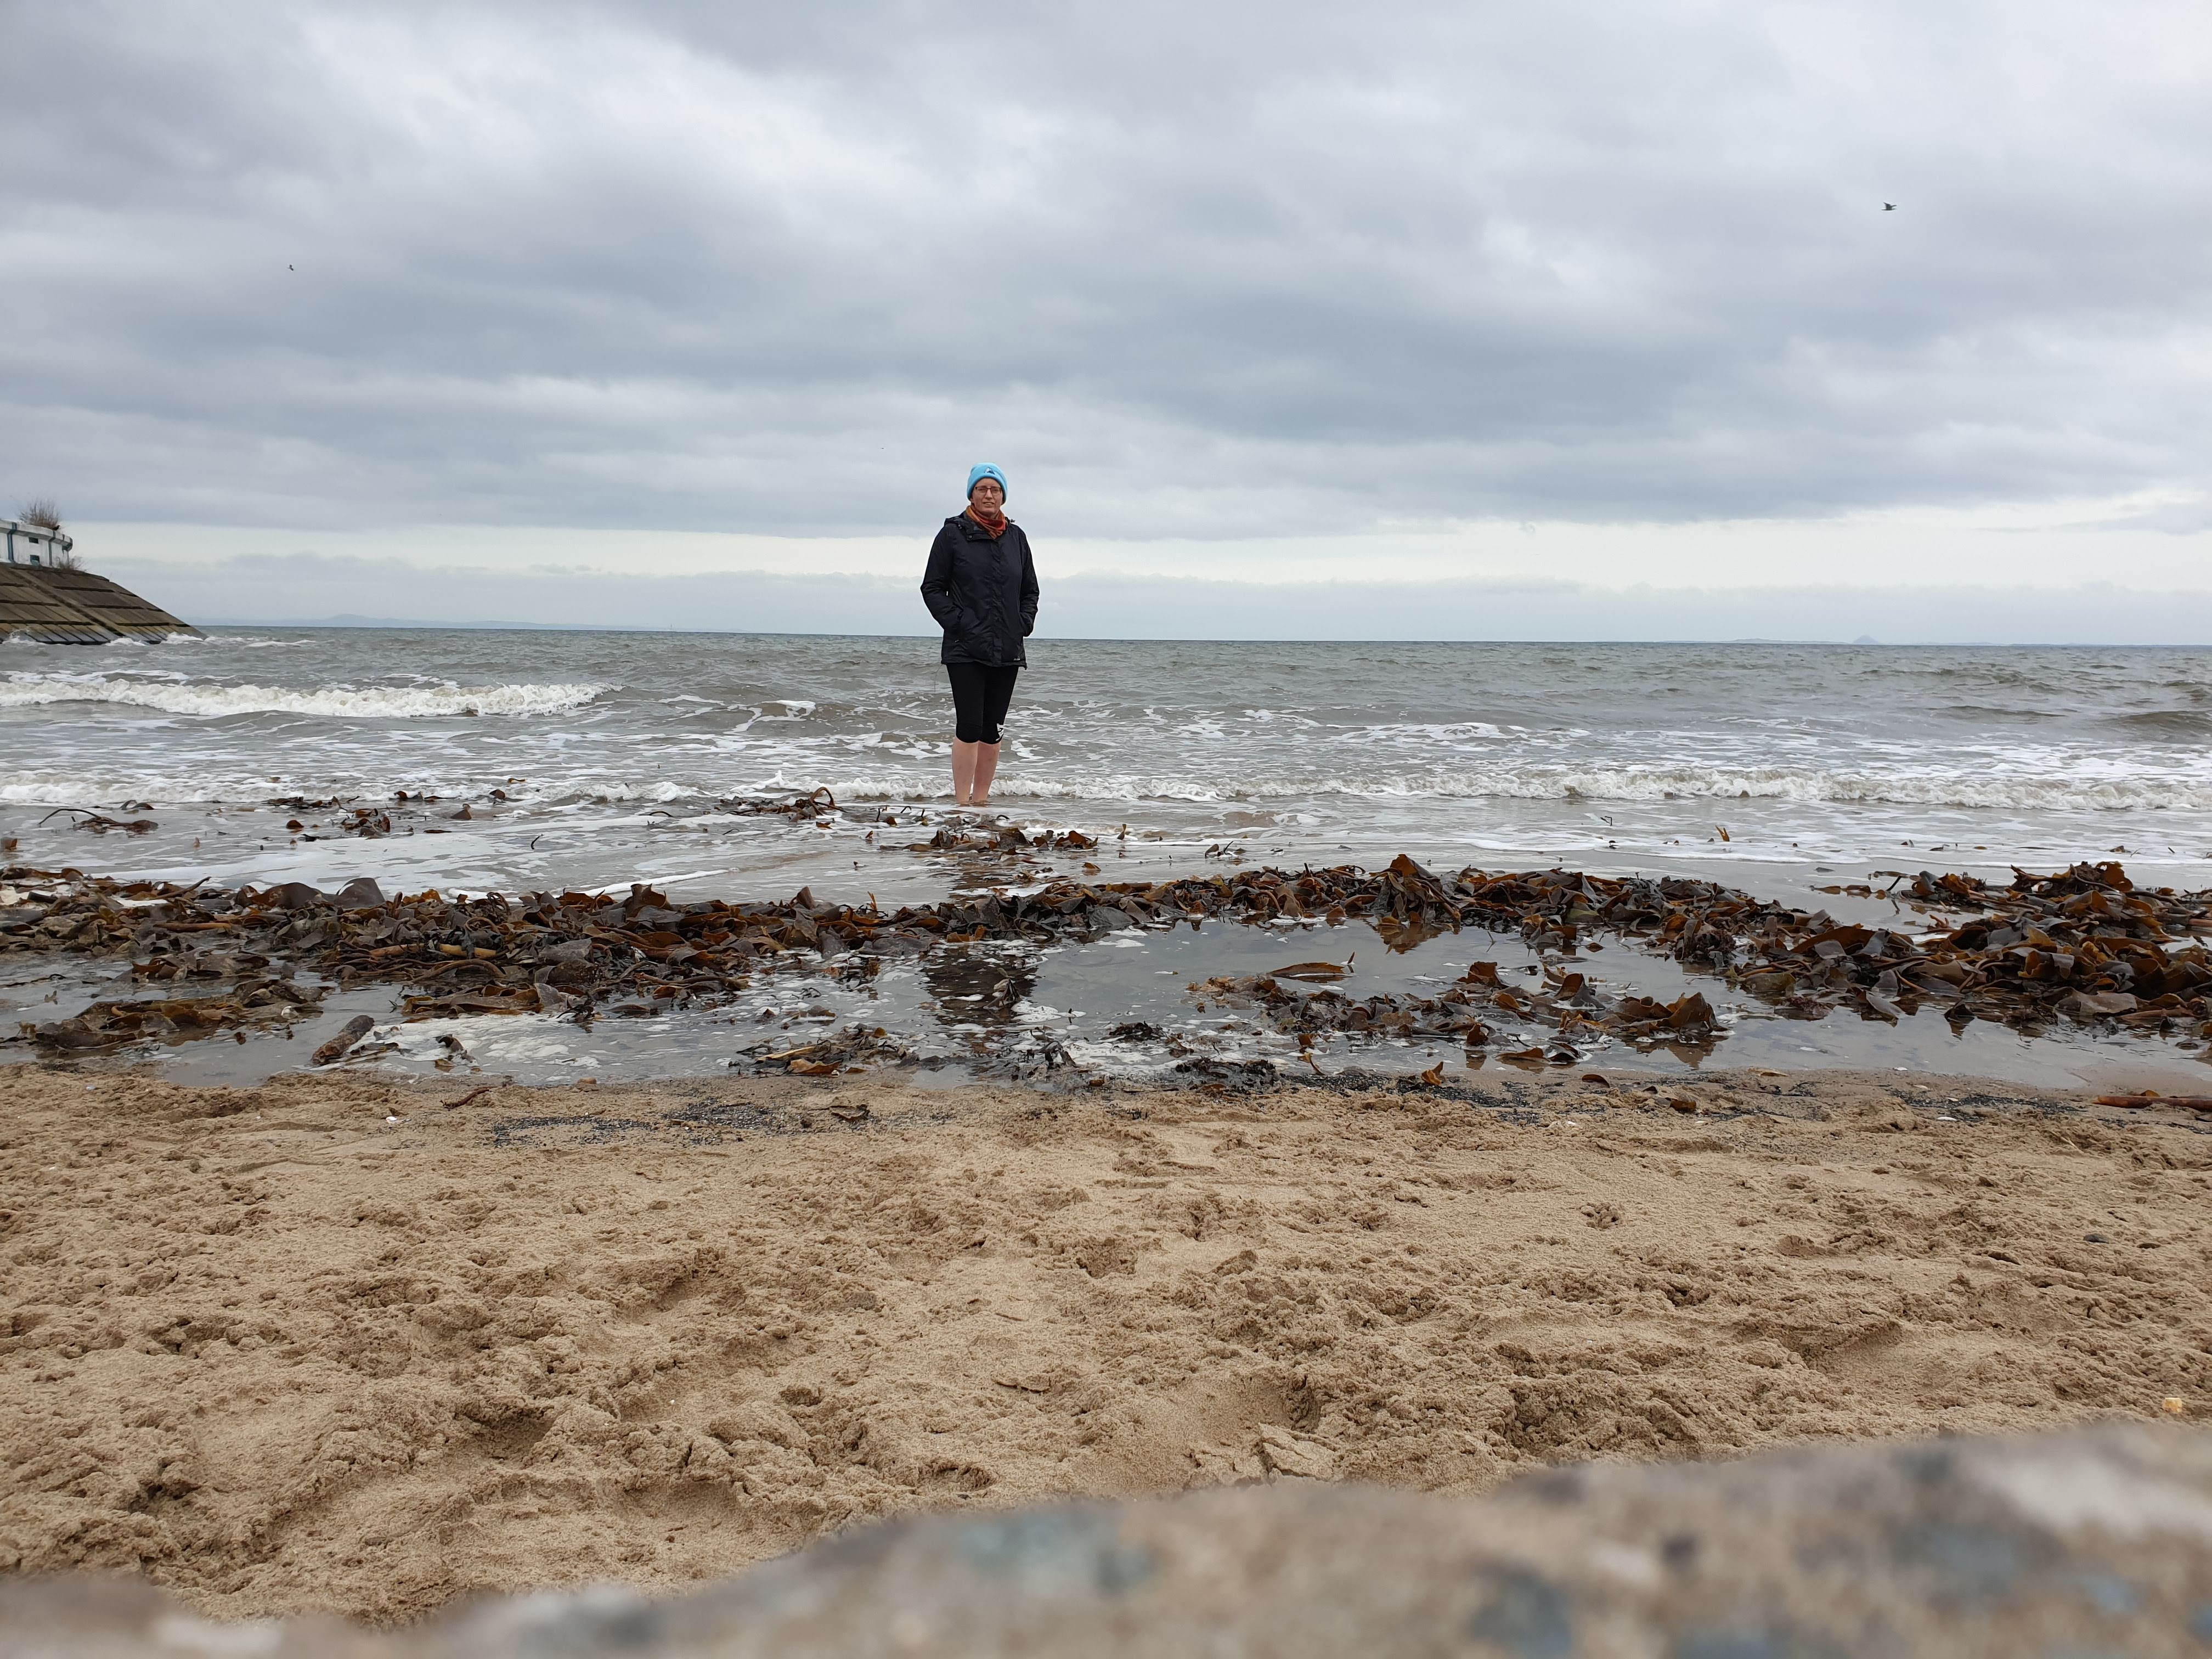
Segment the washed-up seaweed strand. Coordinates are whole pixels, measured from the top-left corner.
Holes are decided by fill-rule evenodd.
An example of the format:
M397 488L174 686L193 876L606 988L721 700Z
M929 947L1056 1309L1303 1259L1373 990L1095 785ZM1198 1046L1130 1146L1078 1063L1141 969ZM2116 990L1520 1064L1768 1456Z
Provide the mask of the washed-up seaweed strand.
M641 884L620 898L575 891L448 899L435 890L388 898L366 879L331 895L302 884L228 890L15 867L0 872L0 951L129 957L135 977L168 995L97 1004L79 1017L27 1027L20 1037L54 1048L92 1048L291 1019L338 984L406 986L406 1018L522 1012L586 1020L728 998L783 966L872 973L887 959L983 939L1066 940L1219 918L1246 922L1368 921L1395 949L1468 927L1519 934L1539 950L1566 956L1584 935L1601 933L1666 956L1783 1012L1813 1018L1838 1009L1892 1020L1933 1006L1955 1023L1986 1018L2027 1028L2066 1019L2148 1031L2203 1030L2212 978L2212 895L2135 889L2118 864L2087 864L1996 887L1963 875L1921 875L1899 896L1929 919L1924 931L1850 924L1690 878L1606 878L1566 870L1439 876L1402 855L1380 872L1347 865L1294 872L1265 867L1144 884L1054 879L1036 887L890 910L818 901L805 889L788 900L676 902ZM1297 996L1270 975L1233 988L1301 1030L1471 1036L1489 1015L1664 1042L1710 1043L1723 1032L1702 993L1667 1004L1606 994L1584 975L1554 966L1540 987L1516 990L1472 975L1443 996L1351 997L1333 987ZM323 982L296 986L301 969Z

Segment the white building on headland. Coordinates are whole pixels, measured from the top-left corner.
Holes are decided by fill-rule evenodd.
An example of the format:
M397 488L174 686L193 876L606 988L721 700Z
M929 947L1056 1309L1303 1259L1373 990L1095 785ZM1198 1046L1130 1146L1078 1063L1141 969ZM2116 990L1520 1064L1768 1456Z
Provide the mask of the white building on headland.
M64 556L73 550L73 539L66 534L23 524L11 520L0 519L0 532L4 533L8 564L53 565L57 550Z

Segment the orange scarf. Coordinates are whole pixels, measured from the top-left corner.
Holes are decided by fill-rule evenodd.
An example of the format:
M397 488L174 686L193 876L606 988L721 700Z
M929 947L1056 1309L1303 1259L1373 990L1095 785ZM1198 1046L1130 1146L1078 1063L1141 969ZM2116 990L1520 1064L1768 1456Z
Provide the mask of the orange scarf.
M971 502L967 514L982 527L994 540L1001 536L1008 526L1009 521L1001 510L988 518L977 506Z

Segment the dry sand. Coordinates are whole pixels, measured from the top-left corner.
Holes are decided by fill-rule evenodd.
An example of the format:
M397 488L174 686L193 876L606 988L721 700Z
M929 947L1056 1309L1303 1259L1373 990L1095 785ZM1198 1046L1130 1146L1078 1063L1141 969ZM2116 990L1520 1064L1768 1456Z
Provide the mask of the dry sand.
M661 1588L729 1571L857 1520L895 1512L1275 1477L1345 1478L1473 1493L1544 1460L1711 1455L1790 1440L2026 1428L2212 1401L2212 1125L1932 1079L1730 1075L1656 1093L1517 1084L1519 1110L1436 1094L1048 1095L851 1079L487 1093L314 1077L240 1091L19 1067L0 1073L0 1571L138 1571L221 1616L319 1608L404 1620L465 1591L611 1577Z

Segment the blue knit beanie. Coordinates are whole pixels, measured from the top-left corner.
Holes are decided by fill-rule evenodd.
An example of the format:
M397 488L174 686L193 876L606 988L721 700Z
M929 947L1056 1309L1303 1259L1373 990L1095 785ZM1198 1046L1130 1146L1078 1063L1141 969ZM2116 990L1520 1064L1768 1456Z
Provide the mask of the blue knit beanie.
M1007 492L1006 482L1004 475L995 465L985 463L972 467L968 478L967 491L971 497L978 483L986 477L994 480L1000 484L1003 495Z

